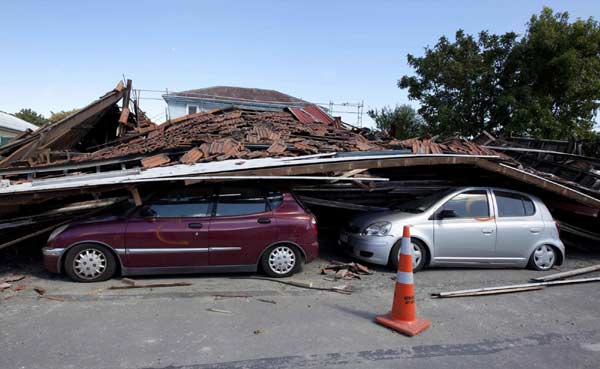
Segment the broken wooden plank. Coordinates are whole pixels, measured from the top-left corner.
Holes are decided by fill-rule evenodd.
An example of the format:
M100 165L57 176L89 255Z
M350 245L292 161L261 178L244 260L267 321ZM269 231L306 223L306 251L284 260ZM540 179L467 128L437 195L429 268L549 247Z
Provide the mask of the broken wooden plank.
M277 304L277 302L273 300L258 298L257 301L264 302L264 303Z
M145 158L141 160L141 163L144 168L151 168L160 166L168 163L171 161L169 157L165 154L159 154L149 157Z
M119 281L121 281L121 283L132 286L136 285L136 281L132 279L128 278L123 278Z
M596 277L597 278L578 279L555 281L532 283L513 285L490 287L455 291L435 293L432 294L433 297L441 297L439 298L451 297L455 295L461 295L474 293L488 291L494 291L512 289L525 288L537 286L552 286L559 285L576 284L596 282L600 282L600 277Z
M131 194L133 199L136 206L141 206L143 203L142 199L136 186L128 186L127 188L128 190Z
M600 270L600 264L596 265L582 268L576 269L569 271L558 273L531 279L533 281L542 282L556 280L584 274L589 273Z
M245 279L262 280L274 282L292 286L295 287L310 289L314 290L335 292L345 294L351 294L352 290L346 286L328 287L321 287L313 286L312 282L306 283L307 282L292 281L288 281L279 279L275 279L263 277L242 277L238 279Z
M325 207L338 208L350 210L363 211L382 211L389 210L389 208L363 205L345 202L329 200L305 196L298 196L301 202L314 205Z
M37 297L40 299L46 299L54 301L64 302L66 300L62 297L52 296L48 296L42 295Z
M441 297L451 298L458 297L464 297L475 296L488 295L503 294L523 292L544 289L546 286L531 286L529 287L511 288L501 289L489 291L482 291L466 293L454 294L446 296L438 296Z
M205 310L212 312L214 312L228 315L232 315L233 313L231 311L218 309L212 308L208 308Z
M126 125L128 122L130 111L128 107L124 107L120 115L118 122L121 124Z
M134 285L116 286L112 286L107 289L114 290L130 289L149 288L153 288L172 287L191 286L192 284L193 283L185 282L175 282L173 283L162 283L148 284L140 285L136 284Z
M361 169L356 169L349 171L348 171L337 177L338 179L335 179L330 182L331 183L335 183L339 181L339 177L340 178L344 178L353 177L354 175L362 173L368 170L369 169L363 168Z
M1 281L0 282L1 283L7 283L16 282L24 279L26 277L23 275L14 275L5 278Z

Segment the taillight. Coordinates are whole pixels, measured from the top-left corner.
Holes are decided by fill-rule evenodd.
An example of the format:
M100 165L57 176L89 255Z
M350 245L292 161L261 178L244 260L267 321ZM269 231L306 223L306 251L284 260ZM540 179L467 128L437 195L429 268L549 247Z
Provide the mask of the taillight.
M558 233L560 236L560 223L557 221L555 221L555 225Z
M317 225L317 221L315 217L313 215L311 218L311 226L315 234L317 234L318 230Z

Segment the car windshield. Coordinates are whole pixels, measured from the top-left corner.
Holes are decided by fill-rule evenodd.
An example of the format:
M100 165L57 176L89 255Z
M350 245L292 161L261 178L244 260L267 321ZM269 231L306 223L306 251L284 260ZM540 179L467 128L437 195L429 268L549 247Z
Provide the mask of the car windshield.
M412 200L405 203L394 206L393 209L398 210L405 212L416 213L421 213L427 210L443 197L450 193L454 189L448 189L446 190L438 191L423 197Z

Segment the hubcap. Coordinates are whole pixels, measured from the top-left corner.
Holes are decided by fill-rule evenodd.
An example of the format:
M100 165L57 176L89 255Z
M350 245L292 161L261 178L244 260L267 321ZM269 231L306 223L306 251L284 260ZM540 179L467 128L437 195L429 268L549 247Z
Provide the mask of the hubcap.
M421 261L422 257L422 253L421 250L415 243L411 242L412 248L412 266L414 270L417 267ZM399 250L398 257L398 261L399 259L401 250Z
M106 269L106 263L107 265L106 256L102 252L96 249L86 249L77 254L73 261L73 271L81 278L90 280L98 277L103 274Z
M544 245L537 248L534 252L534 261L535 265L541 269L548 269L552 267L554 263L555 255L554 251L550 246Z
M281 274L285 274L294 268L296 261L295 254L292 249L286 246L281 246L272 250L269 256L269 266L274 273Z

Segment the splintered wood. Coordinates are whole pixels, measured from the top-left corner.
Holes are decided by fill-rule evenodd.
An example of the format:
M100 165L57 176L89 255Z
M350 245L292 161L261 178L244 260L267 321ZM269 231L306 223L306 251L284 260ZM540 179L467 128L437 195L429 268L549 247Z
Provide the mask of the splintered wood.
M347 280L356 279L361 279L361 275L368 275L372 274L367 267L360 264L354 262L348 263L343 263L336 261L331 261L329 265L321 269L321 274L331 277L332 276L334 281L335 280L343 279Z

